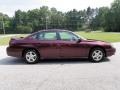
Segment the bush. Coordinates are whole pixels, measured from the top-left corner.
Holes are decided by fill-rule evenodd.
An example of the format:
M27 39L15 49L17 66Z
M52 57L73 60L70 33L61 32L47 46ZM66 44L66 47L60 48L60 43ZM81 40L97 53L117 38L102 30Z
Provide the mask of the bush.
M32 28L29 26L24 26L20 25L16 27L17 34L18 33L22 34L31 33L32 32Z
M87 33L91 32L91 29L86 29L85 32Z

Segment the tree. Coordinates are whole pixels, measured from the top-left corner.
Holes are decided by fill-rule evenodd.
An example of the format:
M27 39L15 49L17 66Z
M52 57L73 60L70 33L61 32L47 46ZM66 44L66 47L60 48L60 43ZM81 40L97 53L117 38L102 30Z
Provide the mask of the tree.
M7 31L9 27L10 19L8 16L8 15L1 13L0 14L0 33L6 33L6 31Z
M106 21L105 26L106 24L105 31L119 32L120 32L120 0L115 0L112 4L112 5L107 15L106 16Z
M15 15L12 17L10 17L4 14L0 13L0 33L3 33L3 23L4 21L4 26L7 33L26 33L33 32L44 29L65 29L72 30L72 31L88 29L97 30L101 28L104 28L105 31L114 32L120 32L120 0L115 0L112 4L110 8L106 7L102 7L94 9L90 7L86 8L88 9L81 10L77 11L79 10L74 9L64 13L64 12L59 11L55 8L54 7L49 9L49 7L45 6L43 6L38 9L28 10L27 12L19 10L15 11Z
M96 14L94 18L92 20L90 24L90 27L94 30L96 30L102 27L103 27L104 29L105 25L106 20L105 22L106 19L105 18L109 11L109 8L107 7L102 7L98 9L96 9Z
M17 33L23 34L26 33L31 33L32 32L32 28L28 26L25 26L19 25L15 28L17 29Z
M53 28L57 28L55 29L59 28L57 29L64 28L65 28L65 14L61 12L56 10L56 8L51 8L50 12L51 12L49 20L50 20L50 26L48 27Z
M75 9L73 9L73 10L66 13L66 22L67 26L66 27L71 30L73 30L71 31L77 30L82 26L82 22L81 13L79 12Z

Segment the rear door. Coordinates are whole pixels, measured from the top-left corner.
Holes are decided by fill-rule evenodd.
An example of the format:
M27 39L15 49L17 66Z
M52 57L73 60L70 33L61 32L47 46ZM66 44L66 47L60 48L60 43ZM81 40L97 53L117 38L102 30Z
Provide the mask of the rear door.
M38 33L37 38L37 46L39 47L39 51L41 56L41 58L59 58L59 50L58 43L57 32L53 31L46 31Z

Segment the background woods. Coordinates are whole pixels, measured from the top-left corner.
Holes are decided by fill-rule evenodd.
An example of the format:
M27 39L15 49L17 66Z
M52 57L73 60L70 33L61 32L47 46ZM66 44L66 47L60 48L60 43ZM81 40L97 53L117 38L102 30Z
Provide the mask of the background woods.
M14 16L13 17L9 17L9 16L2 13L0 13L0 33L27 33L34 32L38 30L45 29L54 29L52 28L59 29L68 29L72 31L88 30L92 30L96 31L97 30L101 30L109 32L120 32L120 0L115 0L111 5L111 7L106 7L96 8L94 9L90 7L86 8L88 9L83 10L79 10L79 11L75 9L72 10L67 12L63 12L59 11L55 8L50 8L46 6L43 6L38 9L36 9L30 10L26 12L19 10L16 11Z

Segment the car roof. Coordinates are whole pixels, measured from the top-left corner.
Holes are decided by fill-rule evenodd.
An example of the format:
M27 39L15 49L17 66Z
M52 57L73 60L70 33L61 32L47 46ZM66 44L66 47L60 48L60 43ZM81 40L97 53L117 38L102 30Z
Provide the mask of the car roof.
M40 30L37 32L46 31L68 31L70 30L58 29L47 29L45 30Z
M38 31L33 33L30 35L25 38L27 38L38 33L45 32L51 32L49 31L53 32L56 31L54 32L59 31L57 32L61 31L64 31L74 33L72 31L63 29L44 29L42 30L38 30Z
M45 32L49 31L48 32L52 31L50 32L57 31L65 31L70 32L72 31L61 29L42 29L44 30L39 30L36 32L35 32L28 36L28 37L37 33L43 32L47 31Z

